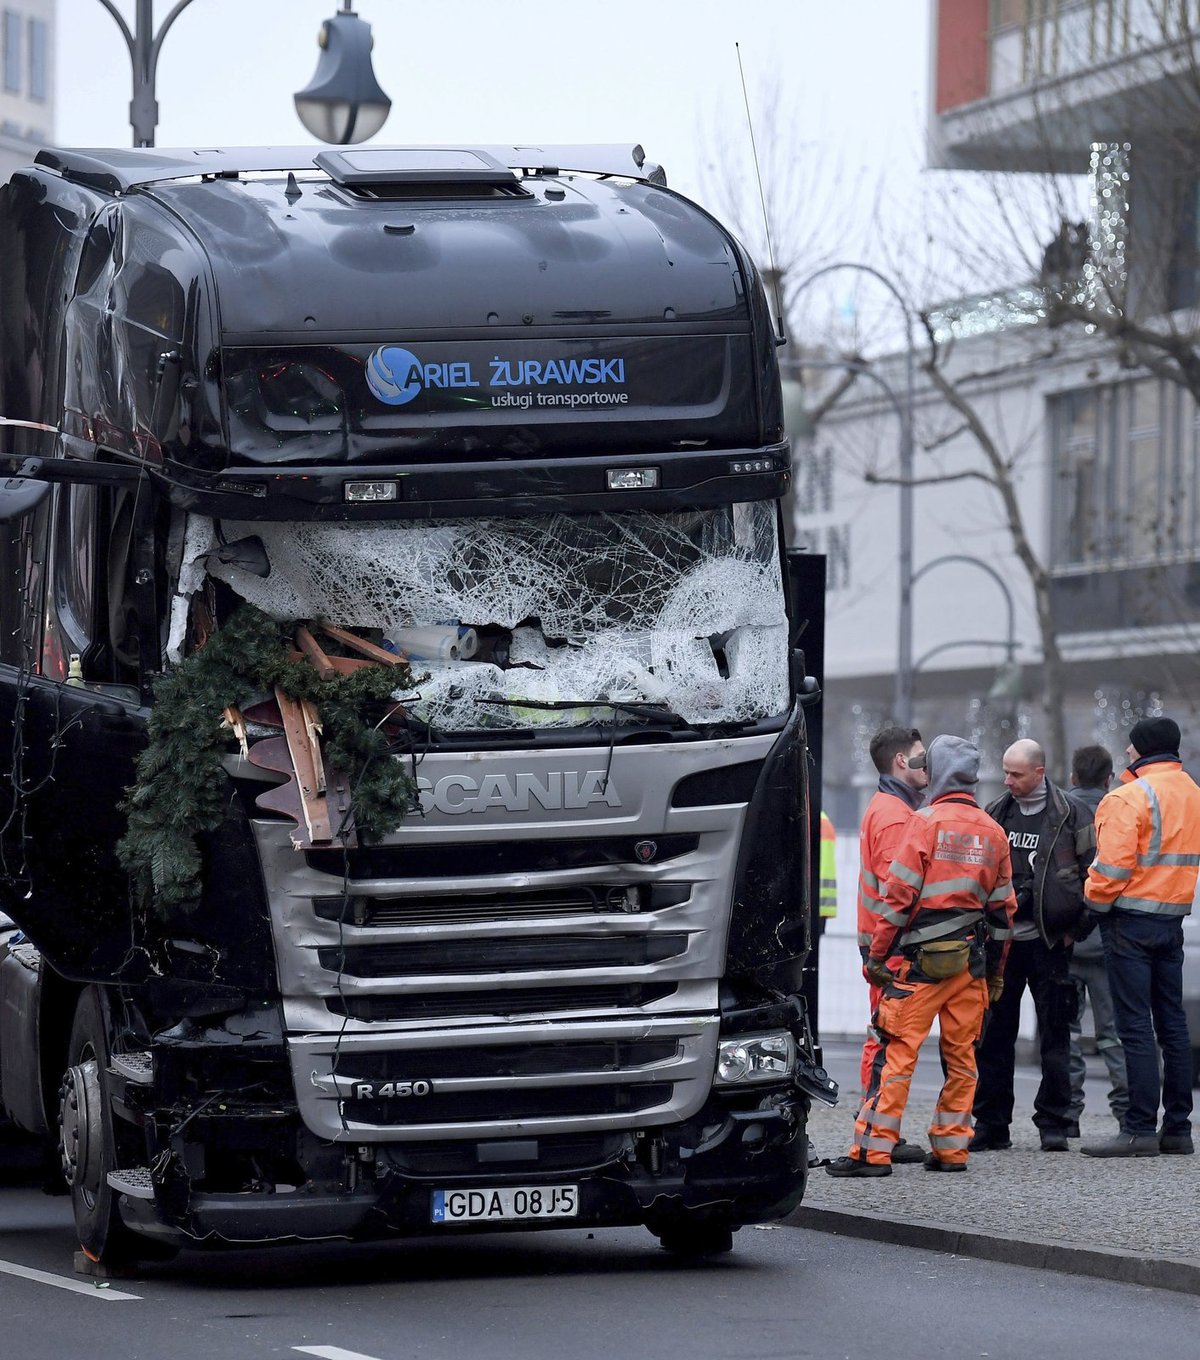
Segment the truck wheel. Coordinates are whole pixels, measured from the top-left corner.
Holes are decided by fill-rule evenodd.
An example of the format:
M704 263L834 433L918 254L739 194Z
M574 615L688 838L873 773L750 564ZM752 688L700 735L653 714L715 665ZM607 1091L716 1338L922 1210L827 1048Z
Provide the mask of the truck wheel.
M681 1220L655 1229L662 1248L673 1255L686 1259L697 1259L731 1252L733 1247L733 1229L728 1223L718 1220L697 1221Z
M70 1038L67 1067L60 1090L59 1121L59 1146L63 1171L71 1196L76 1228L81 1247L92 1260L113 1266L131 1263L140 1256L151 1255L141 1238L128 1229L119 1216L116 1194L108 1184L107 1174L120 1166L113 1118L101 1077L108 1063L109 1049L104 1013L95 987L87 987L79 997Z

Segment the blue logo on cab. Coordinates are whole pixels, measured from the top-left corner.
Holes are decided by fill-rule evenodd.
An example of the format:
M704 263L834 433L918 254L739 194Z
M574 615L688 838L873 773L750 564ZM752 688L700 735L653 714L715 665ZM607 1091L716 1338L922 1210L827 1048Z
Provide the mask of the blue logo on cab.
M384 403L397 406L407 404L426 388L449 389L476 388L481 385L472 378L470 364L464 361L445 363L423 363L409 350L396 346L381 346L372 352L366 363L366 378L370 391Z

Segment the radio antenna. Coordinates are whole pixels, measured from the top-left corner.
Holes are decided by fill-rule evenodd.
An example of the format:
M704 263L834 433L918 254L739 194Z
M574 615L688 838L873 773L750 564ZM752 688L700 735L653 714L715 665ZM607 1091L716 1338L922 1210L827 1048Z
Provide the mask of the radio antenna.
M772 237L762 178L758 158L752 118L739 43L735 41L735 47L754 167L762 211L772 287L775 302L778 343L782 345L786 342L779 272L776 267Z

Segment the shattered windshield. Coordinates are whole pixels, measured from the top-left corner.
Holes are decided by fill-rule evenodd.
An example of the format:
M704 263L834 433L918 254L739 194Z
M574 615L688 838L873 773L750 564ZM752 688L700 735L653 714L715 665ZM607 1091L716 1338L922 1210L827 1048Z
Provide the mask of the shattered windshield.
M320 620L351 630L409 658L418 683L404 698L411 715L441 730L579 725L588 722L637 722L637 710L588 708L606 704L663 706L694 725L753 720L779 713L788 707L787 628L774 503L764 502L682 512L564 515L381 524L222 522L191 516L187 528L180 596L198 587L206 571L279 621ZM260 538L270 565L268 577L220 546Z

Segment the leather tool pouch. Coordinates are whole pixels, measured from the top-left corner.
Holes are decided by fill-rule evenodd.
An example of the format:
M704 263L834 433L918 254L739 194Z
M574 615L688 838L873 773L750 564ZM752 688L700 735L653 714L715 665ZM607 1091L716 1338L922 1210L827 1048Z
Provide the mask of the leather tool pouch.
M941 980L957 976L966 970L969 964L970 942L966 940L951 941L933 941L918 948L916 962L921 972L931 979Z

